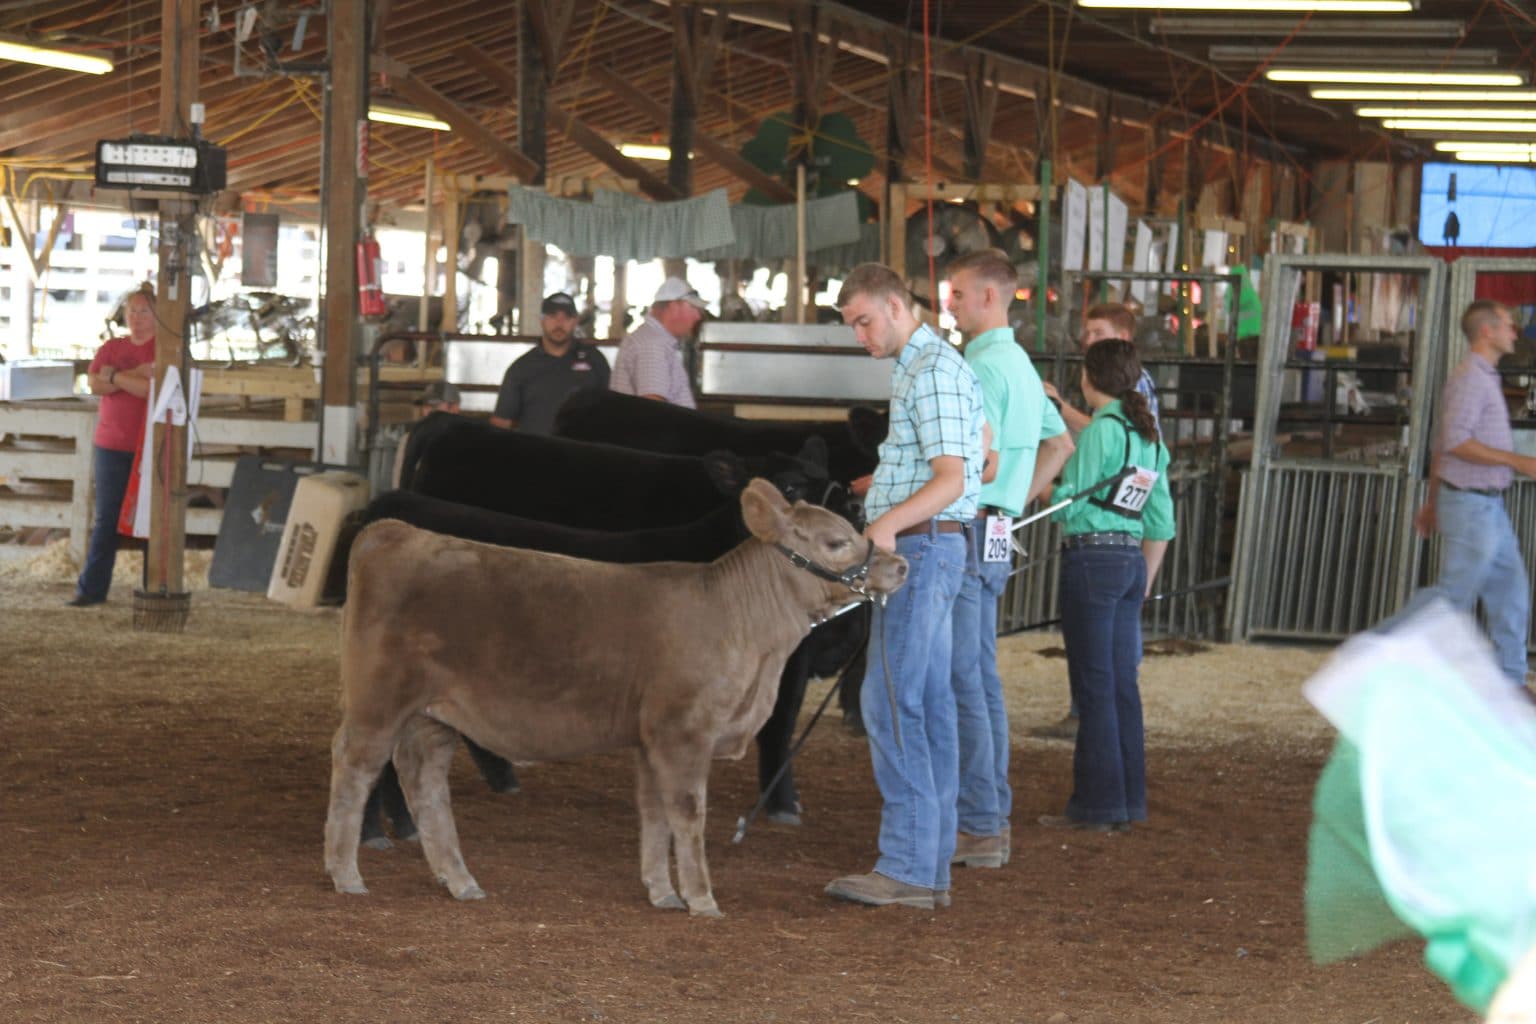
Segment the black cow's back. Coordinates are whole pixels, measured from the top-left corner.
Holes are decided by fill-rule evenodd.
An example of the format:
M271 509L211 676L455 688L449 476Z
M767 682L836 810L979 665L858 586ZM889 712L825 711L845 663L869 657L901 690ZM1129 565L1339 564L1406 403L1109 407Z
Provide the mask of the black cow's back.
M597 561L625 563L660 561L711 562L747 538L738 504L723 504L700 519L683 525L617 532L593 530L517 517L404 490L385 492L368 505L362 518L364 524L383 519L396 519L437 533L496 545L548 552Z
M701 455L721 448L746 456L776 452L790 454L801 451L808 438L818 437L826 444L829 478L844 483L873 471L877 458L877 447L885 432L883 415L867 409L851 410L848 419L836 421L764 421L712 415L674 405L615 392L589 389L572 393L556 415L555 434L574 440L611 444L658 453Z
M438 412L417 426L408 439L401 486L446 501L476 506L516 516L590 529L648 528L685 523L711 512L727 501L730 493L714 467L702 458L658 454L506 430L466 417Z

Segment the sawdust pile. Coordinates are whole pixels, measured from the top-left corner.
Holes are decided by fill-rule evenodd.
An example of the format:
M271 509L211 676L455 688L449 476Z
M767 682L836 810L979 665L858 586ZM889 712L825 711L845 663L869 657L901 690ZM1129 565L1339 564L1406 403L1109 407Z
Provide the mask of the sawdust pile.
M80 564L69 555L67 539L61 538L40 547L36 555L0 561L0 577L50 583L74 582L80 571ZM142 580L144 551L121 550L114 565L113 588L130 588L140 585ZM190 591L206 590L213 551L208 550L187 550L184 557L185 584Z

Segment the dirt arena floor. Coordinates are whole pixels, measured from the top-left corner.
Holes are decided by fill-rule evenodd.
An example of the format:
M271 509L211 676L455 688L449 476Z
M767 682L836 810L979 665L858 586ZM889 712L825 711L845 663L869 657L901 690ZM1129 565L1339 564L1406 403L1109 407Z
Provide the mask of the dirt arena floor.
M462 754L454 772L455 807L467 861L490 898L460 906L436 887L416 846L362 854L369 897L336 896L320 863L330 735L336 723L338 613L298 614L252 595L198 589L184 635L138 634L131 629L132 559L105 608L66 609L68 569L44 563L0 570L0 1022L148 1022L813 1021L1202 1024L1472 1022L1421 963L1418 943L1403 943L1345 964L1317 967L1305 955L1302 889L1311 788L1330 746L1330 731L1299 697L1299 685L1327 652L1299 647L1217 647L1188 656L1147 657L1143 674L1149 741L1151 822L1127 835L1064 835L1033 826L1036 815L1060 811L1068 787L1070 745L1027 735L1063 712L1066 670L1048 633L1004 639L1002 659L1015 719L1013 862L1002 870L957 870L952 909L930 912L836 904L821 893L831 877L872 867L878 808L864 743L844 732L834 711L812 737L799 766L807 820L801 828L757 824L740 846L730 836L754 797L751 761L720 763L712 774L708 850L723 921L649 908L639 882L628 756L525 768L520 795L492 795Z

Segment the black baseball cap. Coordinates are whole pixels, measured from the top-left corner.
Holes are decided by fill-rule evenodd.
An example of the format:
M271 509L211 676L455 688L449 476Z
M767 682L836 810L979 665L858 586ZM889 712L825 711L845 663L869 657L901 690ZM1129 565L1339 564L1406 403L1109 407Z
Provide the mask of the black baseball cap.
M575 317L579 315L574 299L568 294L563 292L557 292L551 294L542 301L541 314L548 315L555 313L564 313L570 316Z

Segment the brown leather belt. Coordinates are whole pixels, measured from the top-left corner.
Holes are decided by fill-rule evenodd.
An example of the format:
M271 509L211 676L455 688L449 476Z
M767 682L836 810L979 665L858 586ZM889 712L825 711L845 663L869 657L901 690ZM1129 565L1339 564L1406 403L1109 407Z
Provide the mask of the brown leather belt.
M954 520L935 519L926 521L897 532L895 537L903 537L927 533L931 528L938 533L957 533L963 530L965 524Z

